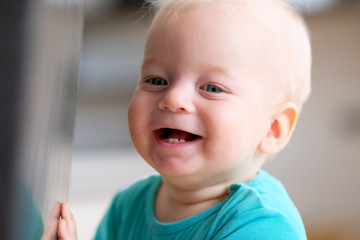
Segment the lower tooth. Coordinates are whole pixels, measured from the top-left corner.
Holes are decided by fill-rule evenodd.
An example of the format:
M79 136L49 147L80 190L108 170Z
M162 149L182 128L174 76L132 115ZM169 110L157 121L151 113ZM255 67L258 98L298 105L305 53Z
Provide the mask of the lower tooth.
M183 139L179 139L181 140L174 138L169 138L168 141L170 143L176 144L179 143L185 143L185 140Z
M169 138L169 143L173 143L174 144L179 142L179 140L175 138Z

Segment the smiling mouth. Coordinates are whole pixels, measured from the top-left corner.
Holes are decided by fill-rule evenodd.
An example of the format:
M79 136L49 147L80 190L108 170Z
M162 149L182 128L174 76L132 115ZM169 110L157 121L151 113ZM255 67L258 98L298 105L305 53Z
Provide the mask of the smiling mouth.
M176 129L166 128L163 128L159 129L154 132L162 141L173 144L180 144L190 142L200 138L202 138L198 135L194 134L184 131Z

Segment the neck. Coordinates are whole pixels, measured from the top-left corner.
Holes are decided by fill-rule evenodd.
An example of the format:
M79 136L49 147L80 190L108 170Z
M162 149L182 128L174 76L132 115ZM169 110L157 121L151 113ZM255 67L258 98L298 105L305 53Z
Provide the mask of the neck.
M165 182L164 181L159 190L156 198L155 209L155 213L158 220L162 222L173 222L181 220L190 217L206 210L226 199L229 193L229 188L226 186L222 186L210 187L206 189L192 190L179 189Z
M174 222L193 216L206 210L216 205L226 199L230 193L229 188L232 183L239 182L245 182L249 181L256 176L256 174L252 176L249 176L245 179L232 179L205 186L197 185L182 185L173 183L164 177L163 182L157 194L155 205L155 213L158 220L162 222ZM167 210L171 209L171 211Z
M164 180L163 185L164 192L174 201L185 204L195 204L210 201L214 199L222 198L223 196L227 196L229 193L229 187L231 183L227 182L223 182L218 184L204 187L194 188L186 188L180 187Z

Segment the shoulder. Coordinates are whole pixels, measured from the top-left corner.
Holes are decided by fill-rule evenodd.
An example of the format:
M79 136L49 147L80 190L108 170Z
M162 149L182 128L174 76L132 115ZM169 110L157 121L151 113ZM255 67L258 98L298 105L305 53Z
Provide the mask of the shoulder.
M291 200L282 184L276 179L264 171L260 171L258 176L252 181L248 183L233 184L230 188L230 196L224 207L223 219L221 228L219 228L219 232L222 238L233 236L234 237L244 239L306 239L304 227L300 216L295 206Z
M148 191L154 187L156 187L161 183L162 179L160 175L151 175L151 176L141 179L124 188L116 194L115 199L117 198L121 198L121 196L131 194L133 197L133 193L142 193Z
M156 191L162 180L159 175L155 175L149 177L145 179L140 180L121 191L114 197L112 202L101 222L98 228L95 239L116 239L117 234L128 227L134 222L138 222L139 223L143 215L144 208L146 201L155 196Z
M152 175L152 176L142 179L125 188L115 195L111 207L118 207L121 205L126 205L136 203L138 203L143 200L146 199L145 196L153 195L156 191L162 180L160 175Z
M241 221L237 221L230 224L226 224L225 228L220 231L216 239L241 239L264 240L302 240L306 239L305 231L299 231L299 228L286 216L282 213L272 209L255 209L241 215Z
M232 204L237 204L244 211L255 209L263 208L268 209L273 209L281 211L288 211L290 207L290 209L295 208L286 190L279 180L273 177L264 170L260 170L257 177L251 181L247 183L242 183L232 184L230 187L230 195L229 199L235 203Z

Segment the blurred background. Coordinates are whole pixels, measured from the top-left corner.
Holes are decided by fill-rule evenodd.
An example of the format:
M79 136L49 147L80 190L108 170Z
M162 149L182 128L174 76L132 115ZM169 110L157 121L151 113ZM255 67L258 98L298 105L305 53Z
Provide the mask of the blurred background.
M72 149L72 142L79 70L80 55L82 48L82 44L84 7L83 0L19 0L17 1L3 1L0 8L0 145L0 225L1 239L11 240L23 239L36 240L40 239L44 228L44 221L47 217L55 201L67 201L69 194L69 186Z
M358 186L360 179L360 1L314 0L292 1L303 11L311 34L313 53L313 88L311 97L304 108L294 135L290 144L278 157L264 167L283 182L302 215L307 229L309 239L315 240L320 239L360 239L360 194ZM79 239L89 239L93 234L111 199L117 191L135 180L153 172L138 156L131 145L127 128L127 107L137 80L147 28L150 20L142 10L140 1L110 0L88 0L86 4L82 60L76 118L70 201L79 226Z

